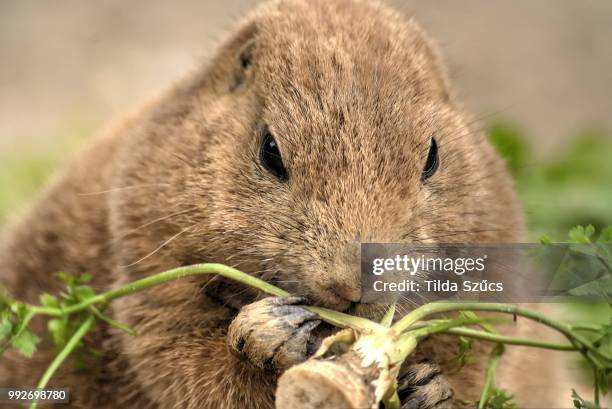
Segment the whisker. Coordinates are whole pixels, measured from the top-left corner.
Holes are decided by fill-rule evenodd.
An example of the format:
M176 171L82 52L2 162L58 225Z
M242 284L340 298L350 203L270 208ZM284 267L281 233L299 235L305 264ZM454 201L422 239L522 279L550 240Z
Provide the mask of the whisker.
M94 192L78 193L79 196L92 196L106 194L118 191L150 187L170 186L170 184L164 183L158 183L154 184L146 184L129 186L119 187L114 188L106 190Z
M198 208L196 206L186 209L164 216L155 219L145 223L130 230L115 239L116 240L122 239L126 237L130 234L150 226L159 222L164 221L179 215L186 214Z
M134 266L147 259L154 255L166 246L186 232L194 226L191 226L184 229L178 233L168 239L164 242L158 247L150 253L138 260L130 264L121 266L119 267L126 268Z

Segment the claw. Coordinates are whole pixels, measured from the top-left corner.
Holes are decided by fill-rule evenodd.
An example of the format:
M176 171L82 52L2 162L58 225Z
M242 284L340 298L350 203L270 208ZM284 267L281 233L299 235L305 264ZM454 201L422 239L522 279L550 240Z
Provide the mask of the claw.
M440 409L452 407L451 401L453 395L453 391L447 380L442 374L438 365L431 363L419 363L411 366L406 374L402 377L398 383L398 393L402 403L402 409Z
M303 303L304 299L300 297L281 297L277 298L267 298L245 306L230 325L228 333L228 341L233 349L238 355L248 359L255 366L263 369L276 370L283 370L290 366L305 360L308 354L308 344L311 332L319 325L318 315L295 304Z

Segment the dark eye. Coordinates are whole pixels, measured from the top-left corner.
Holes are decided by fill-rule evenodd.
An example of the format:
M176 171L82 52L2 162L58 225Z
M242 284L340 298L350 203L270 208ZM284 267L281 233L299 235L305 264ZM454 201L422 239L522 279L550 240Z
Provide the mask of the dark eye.
M264 168L280 180L287 180L287 172L284 166L277 142L271 133L267 132L264 137L261 148L260 156L260 160Z
M421 176L421 181L423 182L425 181L435 174L439 166L438 147L435 138L432 137L431 142L430 148L428 154L427 160Z

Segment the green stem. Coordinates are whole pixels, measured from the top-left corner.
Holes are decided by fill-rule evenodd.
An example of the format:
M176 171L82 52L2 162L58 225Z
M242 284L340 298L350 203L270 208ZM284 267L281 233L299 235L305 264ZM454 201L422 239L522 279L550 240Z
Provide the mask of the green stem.
M384 326L368 319L350 315L340 312L320 307L310 306L302 306L306 309L317 314L326 322L332 325L343 328L349 327L364 332L376 332L387 329Z
M556 343L532 339L514 337L494 334L487 332L475 330L468 328L456 327L458 328L451 328L441 332L454 335L463 336L491 342L507 344L540 348L564 351L577 351L577 348L571 344L566 344Z
M504 351L504 347L502 344L498 344L491 353L490 358L489 366L488 366L485 380L485 384L478 405L478 409L482 409L486 408L489 399L492 391L496 386L496 374L497 366L502 355Z
M211 274L217 274L256 288L271 295L279 297L285 297L291 294L279 288L264 281L233 268L222 264L210 263L181 267L147 277L110 291L97 295L82 302L69 307L63 310L63 314L71 314L85 309L91 305L100 304L106 304L115 299L131 294L180 278L192 276Z
M601 331L601 327L596 325L582 324L573 324L575 325L571 325L571 329L574 330L579 330L593 332L597 332Z
M568 336L573 336L570 326L545 316L537 312L521 308L514 304L494 303L462 302L458 303L444 302L436 302L424 305L414 310L405 316L392 327L398 332L403 332L416 322L427 316L439 313L458 311L481 311L498 312L521 316L531 319L553 328Z
M396 303L392 303L384 315L380 322L380 324L384 326L385 327L390 328L392 324L395 315L396 309Z
M400 355L408 355L416 346L418 336L436 332L442 332L475 338L498 343L498 348L502 348L502 343L560 350L578 350L593 363L597 366L609 359L595 348L590 341L579 334L570 326L545 316L537 312L521 308L516 305L497 303L459 303L439 302L427 304L412 311L392 326L391 330L397 334L401 334L399 341ZM41 379L39 387L44 388L53 374L92 326L97 316L106 318L101 311L113 300L180 278L210 274L217 274L255 288L272 296L285 297L290 295L288 292L257 278L226 265L210 263L182 267L153 275L97 295L65 308L57 308L27 305L29 310L26 323L36 314L61 317L88 310L94 311L80 327L49 367ZM431 325L427 328L419 325L419 321L430 315L454 311L485 311L512 314L530 319L555 329L567 337L573 345L557 344L543 341L509 337L494 333L461 327L469 323L481 324L481 321L451 320L446 326L443 319L436 325ZM372 333L389 331L385 326L366 319L319 307L303 306L311 311L316 313L325 321L338 327L350 327L359 331ZM494 381L494 371L487 374L489 389ZM496 368L499 357L492 356L491 372ZM382 323L390 324L389 315ZM483 393L484 399L487 392L486 387ZM428 324L434 324L434 320L430 320ZM37 405L33 403L32 409Z
M91 328L95 321L95 315L90 315L81 325L69 340L64 347L51 363L44 373L37 385L37 389L44 389L53 375L57 370L73 351L79 342L87 333ZM30 404L30 409L35 409L37 405L36 401Z
M128 326L112 319L102 313L99 309L94 306L90 306L89 309L97 318L105 322L112 327L113 327L132 336L137 336L137 332Z
M571 329L571 326L545 316L535 311L525 309L513 304L493 303L479 303L475 302L463 303L437 302L424 305L414 310L405 316L392 327L396 332L401 333L408 329L413 324L427 316L440 313L458 311L483 311L504 313L521 316L535 321L552 328L563 334L568 340L581 349L585 348L589 351L592 358L597 359L605 360L609 358L602 354L593 346L591 342Z
M488 329L484 331L475 330L470 328L459 326L449 326L445 329L440 330L436 330L437 327L446 323L452 323L454 320L428 320L417 323L409 328L405 334L422 336L437 332L454 335L468 337L485 341L522 346L526 346L540 348L564 351L580 351L575 345L569 343L565 344L526 338L522 338L503 335L496 331L492 331ZM490 328L490 326L482 322L475 322L475 324L484 327ZM431 329L421 334L415 332L414 330L429 329ZM468 325L467 321L462 325ZM460 321L455 320L455 324Z
M24 304L30 312L31 312L35 315L45 315L55 317L61 317L65 315L62 311L61 309L57 308L49 307L45 307L34 305L24 303Z
M430 322L423 323L415 328L413 327L403 333L403 335L412 336L416 338L423 337L437 333L446 331L453 328L468 325L480 325L485 321L481 318L467 319L444 320L433 320Z
M207 263L181 267L153 275L133 282L123 286L95 296L63 309L33 306L28 307L35 314L40 314L58 317L69 315L85 310L92 306L99 305L106 305L113 300L177 279L192 276L211 274L217 274L260 290L273 296L282 297L290 296L290 293L260 279L223 264ZM349 326L355 329L372 332L383 327L379 324L363 318L355 317L335 311L319 307L304 307L316 313L323 319L333 325L343 327Z
M594 385L594 403L598 409L600 406L600 397L599 384L597 368L593 367Z
M409 334L404 334L398 338L397 343L397 354L396 358L403 362L416 348L418 344L417 338Z

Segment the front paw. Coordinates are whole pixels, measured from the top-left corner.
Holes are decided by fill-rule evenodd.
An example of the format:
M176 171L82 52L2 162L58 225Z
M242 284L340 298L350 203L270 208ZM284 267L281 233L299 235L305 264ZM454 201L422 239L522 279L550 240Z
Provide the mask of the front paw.
M401 409L449 409L453 408L453 391L447 379L441 374L440 369L436 364L428 362L424 362L409 366L407 372L400 377L398 384L398 394L402 403Z
M317 315L296 305L305 301L298 297L270 297L248 305L244 306L230 325L228 333L228 341L233 351L240 356L247 358L253 365L261 369L270 369L280 372L307 359L309 342L312 330L320 323Z

